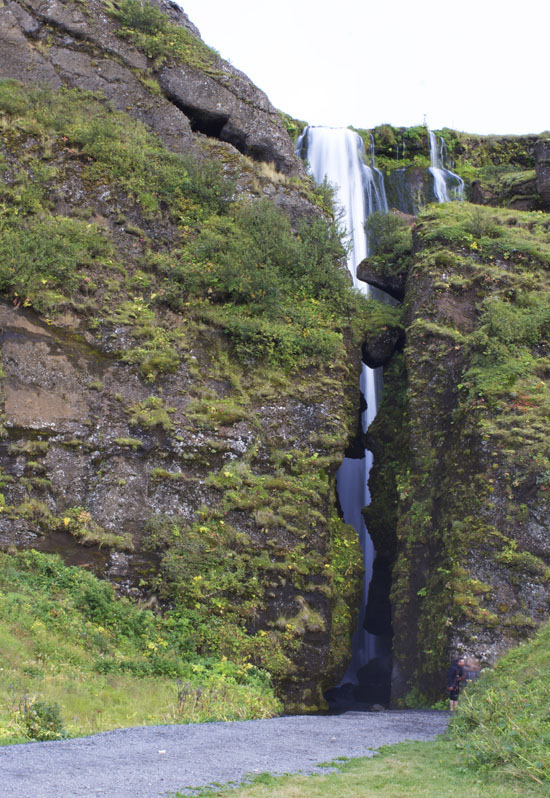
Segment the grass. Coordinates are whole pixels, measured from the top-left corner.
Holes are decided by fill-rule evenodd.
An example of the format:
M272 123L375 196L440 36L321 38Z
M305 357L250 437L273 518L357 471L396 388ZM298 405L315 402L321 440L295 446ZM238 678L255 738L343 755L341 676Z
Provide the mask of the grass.
M493 670L487 672L480 682L471 686L461 702L460 710L452 729L453 740L462 754L464 762L473 769L510 775L527 783L550 784L550 648L550 625L545 625L532 640L507 653Z
M215 661L197 655L187 622L177 612L164 616L157 616L127 599L117 598L111 585L80 568L65 566L57 556L27 551L12 555L0 552L0 644L2 652L2 667L0 671L0 743L4 744L38 738L29 735L25 722L26 708L40 702L58 709L68 735L81 735L126 726L242 719L271 716L279 711L280 705L274 697L266 674L246 663L239 666L226 660Z
M539 787L504 782L481 775L474 775L462 767L460 754L443 741L425 743L411 742L383 748L372 758L355 759L342 764L335 761L336 771L308 776L304 775L275 777L265 774L251 778L253 783L236 788L207 789L197 792L203 798L229 795L235 798L301 798L306 795L310 798L424 798L454 798L458 795L466 795L470 798L533 798L542 794Z

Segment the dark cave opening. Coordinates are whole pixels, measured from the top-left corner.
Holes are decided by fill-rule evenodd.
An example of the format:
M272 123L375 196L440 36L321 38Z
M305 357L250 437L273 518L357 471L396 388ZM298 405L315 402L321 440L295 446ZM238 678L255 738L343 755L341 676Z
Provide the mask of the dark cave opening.
M228 113L218 113L184 103L177 96L167 93L167 97L178 109L182 111L189 120L192 131L231 144L243 155L247 156L258 162L274 163L276 168L280 169L282 165L276 151L266 143L264 147L261 143L250 143L246 134L239 126L233 123Z
M169 100L184 113L189 120L192 131L202 133L206 136L220 140L222 139L222 131L229 119L228 114L216 113L200 108L182 103L181 100L173 95L167 95Z
M369 587L367 604L364 611L363 628L372 636L374 655L357 672L355 681L344 681L338 685L327 690L324 695L331 711L338 712L355 709L369 709L375 706L389 707L391 698L392 654L392 643L393 635L390 598L392 563L388 558L377 555L373 564L373 573Z

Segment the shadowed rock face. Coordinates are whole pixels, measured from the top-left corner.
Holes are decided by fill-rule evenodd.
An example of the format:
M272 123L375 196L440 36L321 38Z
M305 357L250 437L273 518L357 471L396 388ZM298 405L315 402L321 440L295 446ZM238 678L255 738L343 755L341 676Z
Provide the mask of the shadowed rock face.
M148 56L116 35L117 23L105 13L101 1L92 0L84 7L77 4L64 4L55 0L12 0L0 9L0 77L9 77L28 83L45 83L55 88L70 86L102 93L116 108L127 111L158 133L173 151L183 151L192 145L194 131L227 142L255 160L273 163L279 171L290 175L303 174L303 166L294 154L292 143L275 110L265 95L242 73L215 55L212 75L188 64L171 62L157 70ZM169 2L158 2L158 6L170 16L172 21L198 36L198 32L181 9ZM162 91L152 94L142 81L157 78Z
M375 456L369 484L373 500L364 515L377 550L393 559L392 614L394 637L393 701L415 686L436 699L450 656L464 651L489 665L546 619L549 597L550 540L546 532L550 523L545 467L548 448L547 425L542 419L549 385L547 372L537 370L549 346L545 327L531 344L510 344L510 361L515 362L527 349L535 377L530 392L530 373L506 384L487 353L487 308L500 301L504 312L522 312L507 292L512 280L523 286L536 286L537 295L547 291L547 216L484 208L482 219L491 220L501 237L517 227L524 237L510 261L496 255L498 244L487 243L483 261L474 250L468 253L448 234L450 218L466 232L475 209L464 202L438 206L420 218L415 233L416 244L404 301L405 344L403 355L396 356L385 369L385 398L367 436L367 445ZM487 278L487 263L494 264L496 279ZM521 322L528 326L531 309L525 311Z
M550 210L550 139L539 140L535 146L536 166L536 176L537 190L541 197L542 201L542 205L546 210Z
M362 281L385 292L398 301L402 301L405 295L405 289L407 277L407 272L401 272L397 274L390 274L384 273L377 268L376 262L366 257L357 267L357 278Z
M377 368L386 365L396 350L402 348L404 341L404 333L401 328L393 327L387 327L375 335L367 336L362 348L362 360L371 368Z

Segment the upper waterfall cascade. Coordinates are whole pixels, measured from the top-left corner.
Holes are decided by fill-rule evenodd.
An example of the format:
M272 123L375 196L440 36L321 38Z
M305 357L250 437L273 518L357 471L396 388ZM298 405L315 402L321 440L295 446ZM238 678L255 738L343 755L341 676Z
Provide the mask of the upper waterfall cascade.
M297 150L307 161L317 184L327 180L335 189L335 200L342 214L342 224L349 241L347 265L357 289L367 296L382 296L382 293L357 280L356 267L368 254L368 244L364 222L373 212L388 212L383 173L374 166L374 147L371 139L370 166L367 162L364 146L359 135L348 129L308 127L298 141ZM368 478L372 463L372 453L366 449L362 458L345 457L337 475L337 489L344 520L355 528L362 546L365 572L363 600L357 628L352 641L352 660L341 684L357 685L361 678L360 672L367 664L383 654L386 649L380 643L379 635L369 633L365 628L366 609L376 553L361 512L362 508L370 503ZM363 364L359 387L367 409L362 413L361 424L364 432L375 417L382 388L382 369L372 369Z
M336 188L336 202L343 214L341 222L349 238L350 247L347 260L348 267L356 287L364 293L369 294L369 289L364 283L357 281L355 272L357 265L368 255L368 246L364 226L366 218L375 211L387 213L388 209L382 172L372 165L367 164L364 145L358 134L348 129L316 127L307 127L298 141L297 150L307 161L316 182L321 184L325 179Z
M430 143L430 165L429 170L434 179L434 193L436 198L439 203L448 202L454 200L463 201L464 181L459 176L445 167L445 163L447 151L446 143L442 137L438 141L434 131L428 131Z

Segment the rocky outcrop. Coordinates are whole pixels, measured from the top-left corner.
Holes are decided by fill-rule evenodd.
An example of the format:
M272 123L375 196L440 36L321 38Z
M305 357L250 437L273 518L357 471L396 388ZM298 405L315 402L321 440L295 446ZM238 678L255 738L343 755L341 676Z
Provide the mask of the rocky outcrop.
M375 258L365 258L357 267L357 278L362 281L389 294L393 298L399 301L404 299L406 282L408 273L405 271L393 274L382 268Z
M159 134L172 150L181 151L189 147L196 132L225 141L256 160L273 163L278 170L289 175L303 174L303 167L294 154L292 144L277 113L263 92L253 85L246 76L213 54L211 67L208 71L184 62L167 61L161 68L145 53L117 35L117 22L106 13L101 0L91 0L85 7L56 0L12 0L0 8L0 77L9 77L29 83L44 83L53 87L74 86L102 94L117 108L128 112ZM160 2L159 7L169 15L173 23L198 36L198 31L175 4Z
M388 203L390 207L399 209L402 213L415 215L429 202L433 202L435 198L433 190L433 178L427 168L415 166L393 169L387 173L385 182Z
M415 687L429 698L437 698L448 660L459 652L468 654L489 665L546 619L550 600L550 560L547 452L549 444L545 417L550 387L546 370L541 370L549 344L543 317L547 303L547 219L509 210L481 209L459 203L432 207L419 221L415 233L415 253L404 299L405 349L386 366L384 400L367 436L376 458L369 483L374 502L364 511L378 551L393 558L392 608L395 659L392 700L397 701ZM472 218L493 234L467 252L460 242L472 236ZM532 298L527 307L510 301L511 285ZM512 338L508 323L514 317Z
M397 349L401 349L404 342L404 330L400 327L387 327L372 335L367 335L362 347L362 360L371 368L377 368L386 365Z
M536 180L537 190L541 197L543 206L546 210L550 210L550 138L539 140L535 146L536 166Z
M321 226L325 267L337 276L340 251L323 211L307 198L312 189L245 157L230 145L194 132L182 111L162 97L148 96L151 103L167 102L195 150L176 156L162 145L167 127L150 136L129 114L119 113L78 87L99 77L79 66L92 56L81 38L62 48L59 28L41 20L38 28L20 14L22 25L52 39L44 63L79 88L63 91L9 82L0 86L3 120L1 194L8 215L2 221L0 327L0 544L59 552L67 560L112 580L120 592L140 598L153 594L160 607L177 609L189 624L189 647L268 670L288 708L321 707L323 689L339 681L347 660L361 586L361 557L356 534L337 516L334 478L356 418L355 398L360 352L347 350L342 331L350 321L337 318L333 329L306 322L320 312L331 323L320 299L302 303L314 276L307 266L307 224L298 238L291 229L310 219ZM258 301L269 282L268 300L296 301L298 325L283 313L252 314L241 292ZM294 255L305 274L295 297L286 281ZM50 13L77 15L78 9L46 4ZM14 37L27 63L32 46ZM300 369L292 358L308 349ZM108 62L114 71L124 68L120 58ZM334 355L318 355L315 342ZM241 266L240 282L235 281L234 265ZM289 351L284 368L279 353Z

